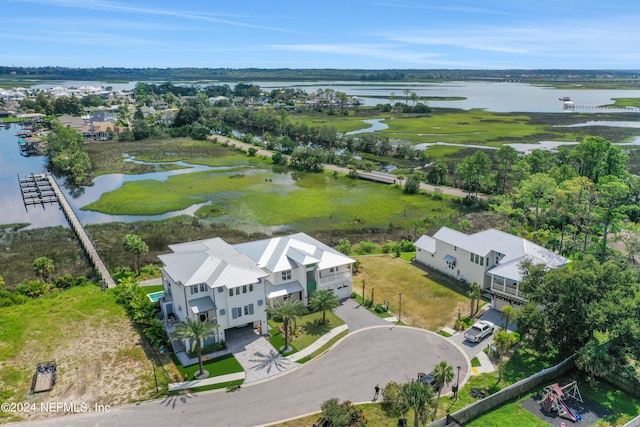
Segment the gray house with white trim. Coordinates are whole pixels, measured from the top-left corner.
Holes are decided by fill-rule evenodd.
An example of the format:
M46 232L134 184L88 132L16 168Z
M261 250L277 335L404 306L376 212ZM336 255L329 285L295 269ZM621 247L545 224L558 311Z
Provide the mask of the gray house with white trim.
M506 305L517 307L526 303L526 297L517 284L522 280L520 265L525 258L534 264L543 264L549 268L557 268L565 265L570 261L562 256L520 237L494 229L490 229L469 235L443 226L432 236L423 235L415 242L416 250L416 261L466 283L478 282L483 289L489 290L492 296L492 307L499 310Z

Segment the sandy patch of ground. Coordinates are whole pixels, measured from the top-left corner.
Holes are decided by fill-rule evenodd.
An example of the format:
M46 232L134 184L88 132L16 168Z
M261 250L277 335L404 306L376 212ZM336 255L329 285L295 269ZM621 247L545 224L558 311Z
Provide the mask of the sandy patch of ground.
M155 383L153 375L153 365L144 352L139 335L128 321L115 325L89 320L74 324L64 331L64 340L48 344L43 348L37 349L24 346L31 354L18 355L17 360L55 360L57 364L57 382L51 391L27 396L26 401L34 403L40 409L40 403L84 403L93 408L95 404L102 405L117 405L155 397ZM26 418L53 415L37 411L33 413L24 414ZM23 366L26 368L35 371L35 366Z

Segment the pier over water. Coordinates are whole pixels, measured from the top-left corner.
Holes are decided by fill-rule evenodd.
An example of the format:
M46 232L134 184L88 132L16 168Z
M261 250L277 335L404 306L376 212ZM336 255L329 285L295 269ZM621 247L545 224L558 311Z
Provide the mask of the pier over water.
M107 287L114 288L116 284L98 253L95 247L57 183L54 177L50 174L31 174L29 177L23 178L18 177L25 207L38 204L53 203L58 202L64 213L71 227L74 231L80 242L82 247L97 271L100 275L102 280Z

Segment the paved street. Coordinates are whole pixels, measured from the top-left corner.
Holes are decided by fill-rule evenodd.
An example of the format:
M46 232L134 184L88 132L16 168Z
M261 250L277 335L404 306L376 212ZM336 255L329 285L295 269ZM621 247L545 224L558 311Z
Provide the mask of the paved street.
M37 426L163 426L207 424L218 426L257 426L318 411L322 402L332 397L355 402L366 402L372 399L374 385L382 385L391 380L405 382L416 376L418 372L428 372L442 359L455 366L462 365L461 382L468 376L469 360L450 340L431 332L412 328L384 325L360 330L350 334L331 351L320 357L269 380L248 385L235 392L228 393L223 390L168 398L144 403L114 408L107 414L83 414L45 419L22 424Z

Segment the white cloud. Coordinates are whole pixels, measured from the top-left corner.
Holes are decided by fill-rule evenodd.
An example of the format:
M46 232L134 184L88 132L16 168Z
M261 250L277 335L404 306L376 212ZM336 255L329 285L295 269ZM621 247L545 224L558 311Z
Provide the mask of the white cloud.
M152 15L173 17L191 20L209 22L233 26L237 26L265 30L283 32L297 32L289 29L272 27L247 23L218 17L227 15L219 15L202 12L190 12L178 10L165 9L142 7L104 0L19 0L22 2L27 2L52 6L65 7L81 9L97 10Z

